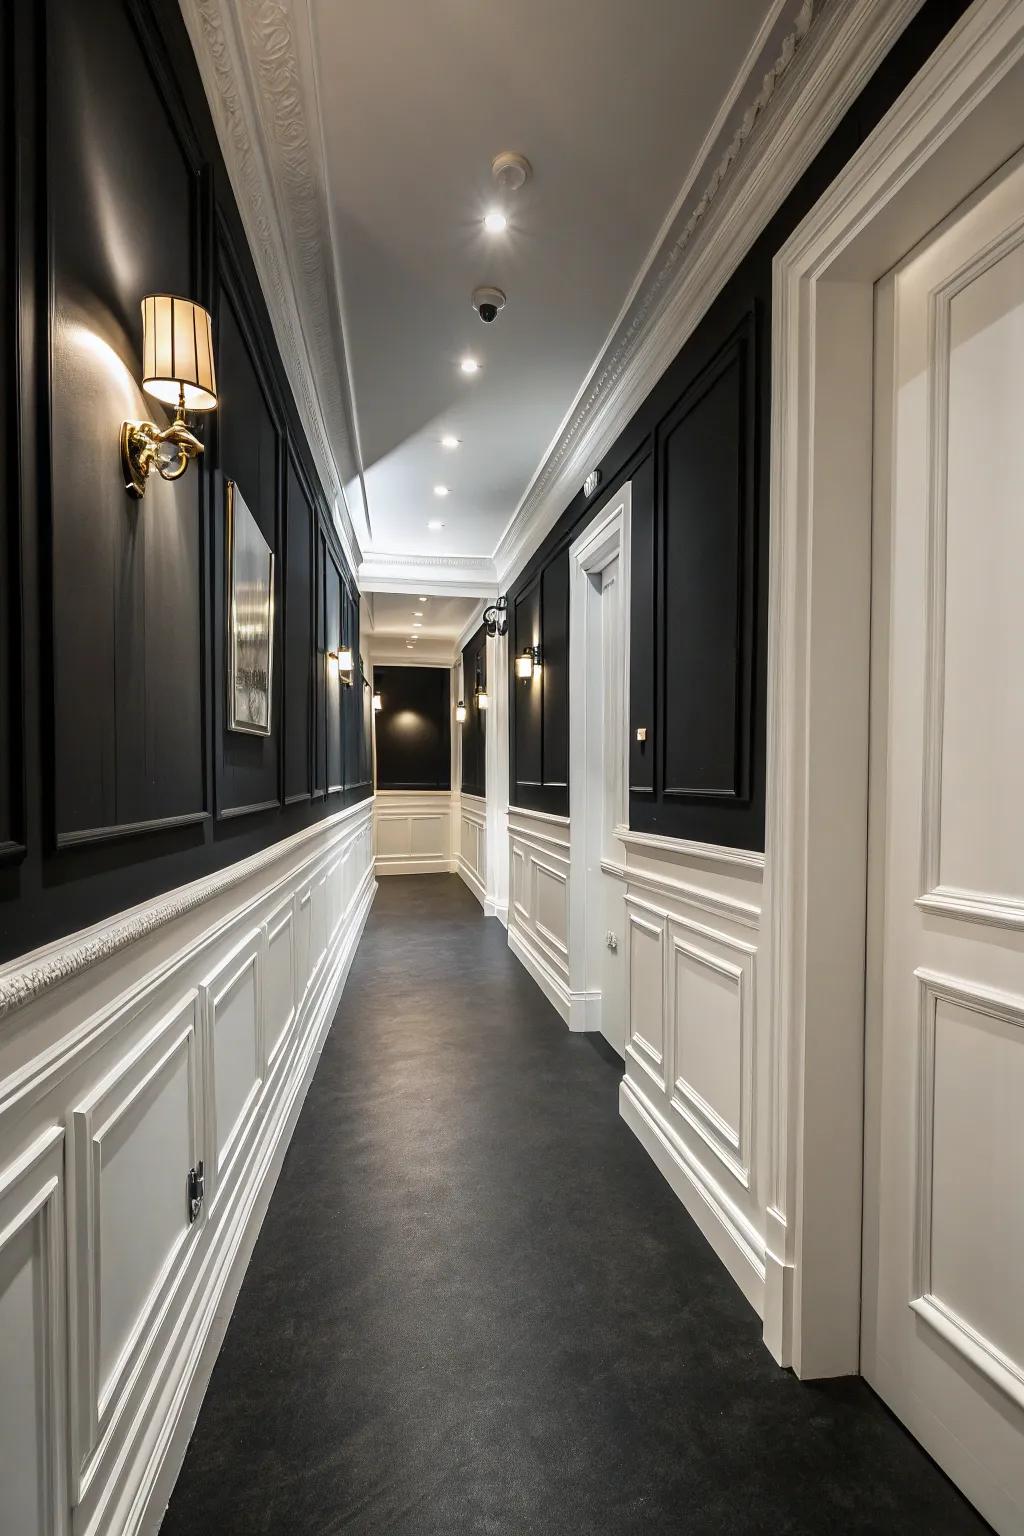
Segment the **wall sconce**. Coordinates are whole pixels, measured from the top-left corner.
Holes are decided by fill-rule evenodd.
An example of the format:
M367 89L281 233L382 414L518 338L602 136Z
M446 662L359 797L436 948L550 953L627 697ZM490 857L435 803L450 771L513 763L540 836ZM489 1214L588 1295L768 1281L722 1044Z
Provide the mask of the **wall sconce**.
M375 690L372 696L372 706L374 713L382 711L382 697L379 691Z
M214 364L211 317L205 309L191 301L167 295L150 295L142 301L143 329L143 391L176 409L171 425L161 431L152 421L122 422L119 442L126 493L139 500L144 495L148 476L154 468L164 480L173 481L183 475L190 461L203 453L203 444L186 426L186 411L210 411L218 405Z
M528 680L532 678L535 672L540 670L540 651L538 646L531 646L525 648L515 659L515 674L517 678Z
M350 647L343 646L336 650L327 651L328 658L337 668L340 680L344 686L351 686L353 679L353 654Z
M478 681L475 690L475 702L478 710L485 711L488 707L488 695L485 688L482 683Z
M466 719L466 705L461 698L456 705L455 714L456 722L460 724L464 723Z
M508 625L507 606L507 597L499 596L494 604L485 609L482 620L486 633L489 637L502 636L506 634Z

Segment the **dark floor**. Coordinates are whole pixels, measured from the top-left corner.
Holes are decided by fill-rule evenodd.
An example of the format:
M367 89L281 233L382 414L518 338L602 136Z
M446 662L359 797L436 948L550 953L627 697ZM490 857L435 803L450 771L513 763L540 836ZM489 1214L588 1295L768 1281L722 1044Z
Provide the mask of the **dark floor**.
M570 1035L456 876L384 879L275 1192L161 1534L324 1536L334 1532L410 1536L597 1536L657 1532L841 1536L864 1532L952 1536L989 1530L859 1379L808 1386L776 1367L761 1342L759 1322L617 1113L618 1069L588 1038Z

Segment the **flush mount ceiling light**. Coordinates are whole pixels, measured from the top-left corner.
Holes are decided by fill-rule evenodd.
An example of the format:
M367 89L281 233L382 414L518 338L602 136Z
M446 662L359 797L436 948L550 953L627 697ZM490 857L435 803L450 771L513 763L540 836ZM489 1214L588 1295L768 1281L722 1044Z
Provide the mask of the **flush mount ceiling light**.
M483 221L485 229L491 233L502 233L507 227L507 217L503 212L497 209L492 209L485 216Z
M450 493L449 487L442 484L438 484L433 487L433 494L438 497L447 497Z
M507 150L501 152L494 157L491 168L492 177L496 185L506 192L515 192L521 189L532 176L532 167L528 159L521 153Z
M445 527L444 523L442 521L434 519L427 522L428 531L439 531Z
M448 450L456 450L460 445L460 439L451 434L444 434L440 440L442 447Z
M142 387L147 394L176 409L171 425L162 430L150 421L123 421L120 434L120 447L125 489L133 498L142 499L150 472L155 469L164 480L176 481L203 451L203 444L186 425L186 411L212 411L218 404L214 364L211 315L192 301L168 295L150 295L142 300L143 334L143 368Z
M469 375L476 374L480 369L480 363L475 357L467 356L460 361L460 368L463 373Z

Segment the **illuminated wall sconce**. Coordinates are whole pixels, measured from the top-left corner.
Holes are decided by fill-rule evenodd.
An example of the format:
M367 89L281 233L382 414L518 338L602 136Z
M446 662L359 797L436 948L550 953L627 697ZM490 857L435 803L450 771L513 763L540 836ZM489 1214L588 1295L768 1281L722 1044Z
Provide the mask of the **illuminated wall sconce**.
M475 691L475 702L478 710L485 711L488 707L488 695L485 687L478 679Z
M382 711L382 697L379 691L375 690L372 696L372 706L374 713Z
M139 500L144 495L148 476L155 469L164 480L173 481L183 475L190 461L203 453L203 444L186 425L186 411L210 411L218 406L210 313L192 301L167 295L150 295L142 301L143 329L143 391L176 409L172 425L162 430L150 421L123 421L120 433L120 450L126 493Z
M464 701L460 699L456 705L455 714L456 721L459 725L465 722L467 713Z
M515 674L518 679L530 680L536 672L540 670L540 651L538 646L525 647L515 659Z
M353 681L353 655L350 647L343 646L336 650L331 650L327 653L329 661L337 668L340 680L344 686L351 686Z

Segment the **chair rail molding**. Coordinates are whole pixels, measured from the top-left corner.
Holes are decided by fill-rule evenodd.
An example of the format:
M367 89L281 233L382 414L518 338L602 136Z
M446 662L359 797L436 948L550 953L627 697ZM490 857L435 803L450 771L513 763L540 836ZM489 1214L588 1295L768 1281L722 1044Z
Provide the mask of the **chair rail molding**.
M362 555L344 486L362 482L329 214L325 198L320 124L311 122L304 103L317 99L308 6L289 0L260 0L254 5L233 0L179 0L286 371L305 420L317 466L333 500L335 522L351 568L357 571ZM364 543L371 530L363 496Z
M1007 105L1024 72L1024 0L976 0L775 257L773 279L767 830L764 901L770 980L767 997L768 1159L765 1339L775 1357L805 1377L858 1370L860 1321L868 687L870 589L872 308L873 283L1019 145L1019 119ZM844 698L841 746L828 711L838 689ZM848 825L838 829L821 801L826 789L829 804L846 806ZM820 646L820 613L829 614L829 644ZM844 400L841 425L834 406Z
M494 558L502 588L514 578L578 490L588 469L599 462L670 363L913 16L923 0L803 0L782 38L762 35L762 53L745 61L743 81L734 87L735 107L717 140L706 144L670 226L646 264L624 308L498 544Z

